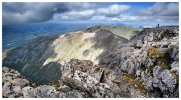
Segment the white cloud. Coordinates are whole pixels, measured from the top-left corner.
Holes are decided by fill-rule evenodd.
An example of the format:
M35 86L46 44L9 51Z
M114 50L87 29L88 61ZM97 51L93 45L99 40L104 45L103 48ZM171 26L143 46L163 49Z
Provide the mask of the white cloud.
M178 4L176 3L156 3L152 6L144 9L142 7L141 10L138 11L136 15L123 15L124 13L125 12L129 10L131 6L126 5L122 5L114 4L110 5L106 8L101 8L103 7L93 9L78 11L73 11L65 13L60 15L60 19L63 20L85 20L102 21L114 21L127 22L125 21L134 22L166 22L164 21L171 22L178 22Z
M130 6L128 5L124 5L112 4L114 5L110 5L109 7L102 8L98 8L97 11L98 14L109 16L116 16L121 14L129 10Z
M109 5L108 8L103 7L99 8L99 7L93 9L83 10L72 11L61 14L60 15L60 20L90 20L88 19L93 20L103 20L110 19L105 17L113 17L118 16L126 11L131 7L127 5L123 5L113 4L111 5Z
M97 21L95 20L100 21L100 20L103 21L108 21L123 22L178 22L178 17L176 16L119 16L113 17L99 16L93 16L95 17L91 18L91 20L93 20Z
M89 20L96 20L105 21L106 20L106 16L98 15L99 16L94 16Z
M117 18L111 18L111 21L123 21L121 19Z
M61 16L59 16L61 20L79 20L77 19L81 20L90 19L95 13L95 11L93 10L85 10L81 11L73 11L61 14L59 15Z

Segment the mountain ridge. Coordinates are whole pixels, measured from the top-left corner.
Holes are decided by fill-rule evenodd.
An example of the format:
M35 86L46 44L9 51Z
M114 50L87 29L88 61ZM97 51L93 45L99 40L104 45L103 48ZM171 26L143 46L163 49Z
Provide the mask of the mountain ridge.
M26 45L15 48L4 53L3 61L3 65L8 66L6 67L14 68L19 71L27 77L33 77L34 81L40 81L40 83L47 83L51 81L49 80L56 80L60 77L61 73L61 68L59 67L67 62L71 59L90 60L94 62L95 64L98 63L99 59L115 48L120 44L125 43L128 41L127 39L118 37L114 35L115 34L110 31L105 29L96 29L95 31L91 33L87 33L87 32L83 30L84 31L71 32L67 34L52 37L38 38ZM43 77L43 80L40 78ZM53 76L53 72L55 73Z

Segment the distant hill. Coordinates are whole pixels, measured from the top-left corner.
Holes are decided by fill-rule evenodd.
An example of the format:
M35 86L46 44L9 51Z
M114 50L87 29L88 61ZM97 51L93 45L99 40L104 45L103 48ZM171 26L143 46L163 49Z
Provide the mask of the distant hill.
M110 31L116 35L123 37L127 39L130 39L133 35L137 34L137 32L141 29L132 28L134 27L122 26L120 27L116 26L95 26L93 27L87 28L85 31L89 32L93 32L100 29L105 29Z

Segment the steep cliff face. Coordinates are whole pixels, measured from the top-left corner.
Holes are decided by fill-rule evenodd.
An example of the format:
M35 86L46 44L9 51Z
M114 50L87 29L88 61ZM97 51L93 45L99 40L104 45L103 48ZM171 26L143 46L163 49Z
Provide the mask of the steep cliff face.
M59 79L61 75L61 66L63 65L71 59L89 60L93 61L96 65L98 63L100 58L101 58L107 54L119 45L126 42L129 41L120 35L116 35L108 29L110 28L104 29L101 28L97 29L93 29L89 28L94 31L90 32L85 30L84 31L72 32L63 35L52 37L39 38L26 45L14 48L3 53L3 65L17 70L24 75L29 78L41 84L45 84L51 81ZM129 34L133 34L131 32L136 29L130 29ZM122 29L122 31L126 31L125 30L119 27L115 27L118 29Z

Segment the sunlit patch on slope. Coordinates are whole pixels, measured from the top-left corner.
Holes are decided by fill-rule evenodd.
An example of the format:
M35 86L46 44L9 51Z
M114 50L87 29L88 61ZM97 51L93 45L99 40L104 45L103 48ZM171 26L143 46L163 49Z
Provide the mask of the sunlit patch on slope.
M54 51L57 55L56 57L52 58L47 58L43 65L45 65L49 63L50 62L54 62L63 61L67 62L71 59L77 59L86 60L90 60L96 63L96 64L98 63L98 59L96 59L104 50L101 48L96 48L92 47L96 44L96 41L94 41L88 40L95 37L95 33L84 33L80 31L78 32L72 32L67 36L63 38L61 36L55 40L54 41L52 44L52 47L54 47ZM89 51L89 53L85 55L85 51Z

